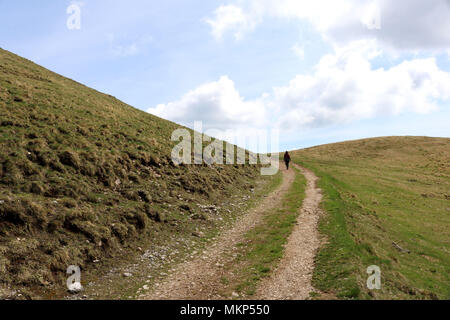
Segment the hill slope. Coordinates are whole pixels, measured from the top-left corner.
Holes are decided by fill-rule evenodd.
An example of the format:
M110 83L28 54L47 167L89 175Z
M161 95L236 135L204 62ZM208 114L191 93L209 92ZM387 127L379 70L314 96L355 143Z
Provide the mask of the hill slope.
M328 238L317 256L317 264L314 276L314 284L318 289L335 294L343 298L372 298L383 299L404 298L409 299L450 298L450 139L419 137L386 137L345 142L320 146L294 152L293 160L313 169L320 178L319 184L325 195L323 206L329 213L321 220L320 231ZM366 268L371 265L378 265L381 269L382 290L368 290L366 286L367 275Z
M206 214L199 206L217 204L234 194L246 194L253 186L258 173L257 166L204 165L200 166L174 166L169 157L174 143L170 141L172 131L179 126L128 106L111 96L103 94L47 70L27 60L0 49L0 286L40 286L63 285L67 266L73 263L87 269L93 262L117 255L122 247L131 252L136 249L135 242L141 239L145 242L162 241L167 234L190 236L192 232L204 228L213 228L227 212L219 210L217 215Z

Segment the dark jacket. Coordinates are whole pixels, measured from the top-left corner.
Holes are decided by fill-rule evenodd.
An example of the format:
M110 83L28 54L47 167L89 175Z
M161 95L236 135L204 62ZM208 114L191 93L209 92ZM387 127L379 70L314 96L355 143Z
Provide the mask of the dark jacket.
M284 157L284 161L286 162L290 162L291 160L290 156L288 152L285 152Z

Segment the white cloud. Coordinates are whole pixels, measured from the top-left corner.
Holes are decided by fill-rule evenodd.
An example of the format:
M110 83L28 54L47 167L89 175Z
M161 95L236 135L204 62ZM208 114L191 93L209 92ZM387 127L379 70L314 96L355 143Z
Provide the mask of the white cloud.
M367 8L376 17L379 13L379 22L380 28L361 28L358 21L349 19L347 20L342 20L327 31L327 36L339 43L346 43L354 40L372 38L376 38L385 49L400 51L411 51L424 50L432 52L442 52L450 48L450 1L446 0L435 0L431 1L415 0L398 0L394 1L386 0L377 0L370 3Z
M211 26L211 31L213 36L218 40L222 39L223 35L227 32L233 32L234 36L237 40L241 39L244 33L251 30L256 24L256 21L250 20L248 16L244 14L241 8L233 5L222 5L215 10L213 19L205 19L205 22Z
M248 1L238 1L239 4L220 5L214 12L214 17L205 19L205 20L211 27L211 32L216 39L221 39L225 33L232 32L236 38L240 39L245 34L251 31L267 17L299 18L312 20L315 26L322 30L326 30L345 12L351 9L347 0L320 0L310 1L288 0L250 0Z
M184 125L192 127L194 121L203 121L205 128L213 128L222 130L240 128L247 126L259 126L264 124L266 118L265 113L263 99L264 98L252 101L247 101L242 97L236 89L233 81L226 76L222 76L219 80L204 84L193 90L185 94L180 100L164 104L157 105L155 108L148 109L148 112Z
M316 67L313 75L297 75L287 86L274 89L276 105L280 106L279 111L282 115L279 120L279 126L288 129L294 129L300 127L317 127L339 123L348 123L353 121L381 115L396 115L407 112L426 113L438 109L438 101L450 99L450 74L439 69L434 58L418 59L403 62L389 69L373 69L370 60L378 55L379 51L370 42L362 41L338 50L335 54L324 56Z
M376 2L378 1L373 1L373 2L369 4L363 9L361 17L361 23L369 30L375 30L373 29L380 30L381 28L381 10L380 5Z
M304 47L299 45L300 44L295 44L292 48L292 49L297 57L301 59L304 59L305 54Z
M440 101L450 100L450 74L439 69L434 58L418 59L403 62L388 69L374 69L370 61L381 54L375 41L359 41L337 49L335 53L324 56L316 66L312 75L298 75L283 87L274 88L271 94L265 94L259 99L247 101L237 91L232 80L225 76L216 81L202 85L186 94L178 101L160 105L147 111L165 118L191 127L196 120L202 120L209 128L228 129L263 128L269 125L286 131L317 127L349 122L381 115L385 116L396 115L408 112L419 113L426 113L437 109Z
M297 19L309 21L324 38L337 44L344 45L356 40L375 38L390 49L401 50L415 50L424 49L436 51L447 50L450 46L450 0L435 0L431 1L415 0L319 0L312 1L305 0L241 0L235 5L223 6L219 8L232 7L234 12L238 13L234 21L230 10L227 15L220 15L217 10L214 18L207 20L212 27L213 33L221 36L229 30L242 36L252 30L266 18Z

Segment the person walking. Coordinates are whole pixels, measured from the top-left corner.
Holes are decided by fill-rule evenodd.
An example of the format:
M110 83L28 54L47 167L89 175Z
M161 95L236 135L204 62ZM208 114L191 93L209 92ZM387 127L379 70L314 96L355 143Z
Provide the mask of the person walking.
M287 170L289 170L289 164L291 160L290 156L287 150L284 155L284 160L286 167Z

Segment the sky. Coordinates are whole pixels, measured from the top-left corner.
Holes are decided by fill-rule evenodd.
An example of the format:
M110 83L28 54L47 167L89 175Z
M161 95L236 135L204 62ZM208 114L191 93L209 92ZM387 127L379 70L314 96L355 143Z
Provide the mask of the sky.
M232 132L236 135L250 135L254 132L266 132L269 136L279 134L279 142L274 151L302 148L325 143L378 136L411 135L450 137L450 0L258 0L188 1L110 0L58 1L0 0L0 47L31 60L53 71L113 96L139 109L192 128L195 121L202 121L204 130L214 136L226 138L225 132Z

